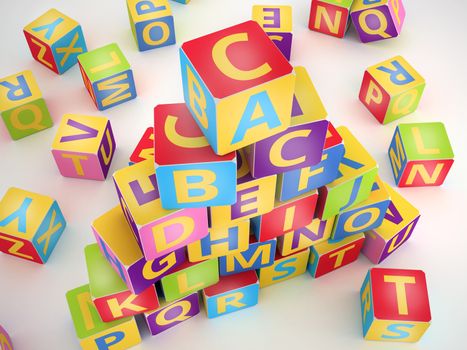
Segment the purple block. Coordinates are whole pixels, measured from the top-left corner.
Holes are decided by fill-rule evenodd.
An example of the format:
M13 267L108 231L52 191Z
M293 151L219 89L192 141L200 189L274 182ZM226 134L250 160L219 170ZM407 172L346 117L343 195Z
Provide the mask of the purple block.
M269 37L279 49L288 61L289 59L290 61L291 54L292 40L293 36L292 33L279 33L273 32L275 33L268 33L269 32L266 33Z
M385 5L363 10L363 11L352 12L351 15L353 23L359 35L361 41L364 43L382 40L397 37L399 33L395 25L395 20L393 16L394 11L386 3ZM405 18L405 11L403 11L404 15ZM401 28L402 22L399 27Z
M116 148L116 142L112 130L110 120L107 124L107 128L105 129L101 143L99 146L98 158L101 166L104 177L106 179Z

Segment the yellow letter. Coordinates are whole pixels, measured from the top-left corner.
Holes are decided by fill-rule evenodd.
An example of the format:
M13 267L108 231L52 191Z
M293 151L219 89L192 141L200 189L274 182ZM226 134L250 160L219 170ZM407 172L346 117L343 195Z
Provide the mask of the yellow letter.
M295 212L296 207L295 205L291 207L289 207L286 209L284 222L283 229L284 232L292 230L293 223Z
M62 154L62 157L67 159L71 159L76 172L78 176L84 176L84 171L80 161L83 160L83 161L88 159L88 157L83 155L71 154L66 153Z
M188 315L191 309L191 303L186 300L181 300L161 310L157 315L155 321L157 325L164 326L171 324L175 322L181 322L186 320L190 318ZM181 312L176 316L170 319L166 319L166 314L168 313L172 310L176 308L181 308Z
M354 244L350 246L349 246L334 253L330 255L329 254L329 258L337 257L335 262L334 267L335 269L341 266L346 252L352 250L355 246L355 244Z
M368 34L373 35L378 35L384 38L389 38L392 36L385 32L387 28L388 24L387 20L385 16L382 12L377 9L367 9L369 10L362 11L359 16L359 24L363 31ZM379 28L375 29L369 27L366 20L368 16L373 16L371 15L378 17Z
M380 88L379 87L372 79L370 79L365 99L365 103L370 106L371 102L373 102L378 105L381 104L381 103L383 99L383 95Z
M398 235L391 239L391 241L387 251L388 254L393 252L395 250L405 242L415 223L416 222L411 222L405 229L404 235L402 239L396 244L397 238L398 240L399 235Z
M363 211L359 211L353 214L349 217L347 219L345 222L344 226L344 230L347 232L360 232L370 225L374 223L374 222L378 217L380 213L380 212L379 208L372 207L368 208L367 208ZM367 213L371 214L370 215L370 219L358 226L354 226L354 221L361 215Z
M204 136L194 137L188 137L180 135L176 130L176 124L179 117L168 115L165 122L164 129L165 134L169 141L176 145L180 147L187 148L202 148L208 146L209 144L207 140Z
M235 292L227 295L221 296L217 298L217 313L220 314L225 313L228 305L238 308L240 308L245 306L247 305L240 302L244 297L244 293L240 292Z
M206 97L202 88L199 82L196 78L194 74L187 64L187 77L188 93L190 102L190 106L197 119L204 128L208 128L208 118L206 114L206 110L207 104Z
M129 74L125 73L124 74L105 80L97 84L97 88L99 91L114 90L114 91L104 98L103 98L101 102L103 107L116 103L130 97L131 93L129 90L130 86L128 82L118 83L127 79Z
M362 299L361 300L363 304L363 323L365 323L366 317L371 308L371 297L370 282L367 282L367 283L364 289L361 297Z
M181 243L185 240L193 233L194 229L194 221L191 217L183 216L172 218L164 222L153 227L153 232L154 242L155 246L159 252L166 250L177 245ZM175 239L170 242L167 241L167 237L166 231L170 231L169 233L171 236L175 235L173 226L177 226L175 225L182 226L183 230L179 237Z
M338 33L341 20L342 12L340 11L336 11L335 17L334 19L334 23L332 22L328 12L327 12L326 8L318 4L316 12L315 24L315 28L320 29L321 29L321 20L323 17L326 24L326 25L331 33L336 34Z
M405 159L405 153L399 132L397 132L395 138L395 150L391 147L389 151L389 155L391 162L392 168L396 170L397 173L400 170L402 163Z
M392 108L392 113L397 115L402 114L408 114L411 112L411 108L418 96L418 91L415 89L409 91L398 96L394 102ZM408 98L407 102L406 98Z
M187 272L183 272L177 275L177 281L178 289L180 294L184 294L188 293L192 291L197 291L203 288L205 283L204 282L200 282L196 284L194 284L190 286L188 282L188 279Z
M109 150L108 155L105 151L105 148L103 144L101 145L100 150L105 165L108 165L111 159L113 152L113 147L112 138L111 138L109 129L106 129L105 136L106 136L109 147Z
M46 127L40 124L43 118L43 114L41 109L37 105L30 103L32 104L27 104L19 107L13 110L10 115L10 121L13 127L18 130L27 130L32 129L37 130L41 130ZM33 115L33 119L25 123L19 119L23 112L29 112Z
M142 34L144 42L149 45L156 46L160 45L166 42L168 38L170 33L170 29L166 22L152 22L150 23L144 27ZM151 37L150 32L155 26L160 27L160 28L162 32L162 37L158 40L153 40Z
M261 264L263 265L268 263L270 258L271 244L266 244L257 247L254 253L248 261L243 257L242 253L231 254L226 256L226 271L230 272L235 270L235 261L237 261L243 269L250 268L261 255Z
M427 170L423 164L417 164L413 165L410 171L409 175L405 184L407 185L411 185L416 177L417 173L422 177L424 183L427 184L434 184L437 180L441 172L444 167L444 163L438 163L430 177Z
M269 157L272 164L277 167L285 167L294 166L302 163L306 161L306 156L302 156L294 159L284 159L282 156L282 150L285 144L290 140L297 138L307 138L312 131L310 130L297 130L286 134L277 139L272 145L269 153Z
M90 72L94 74L99 72L113 67L121 63L120 59L116 52L112 51L109 54L111 61L104 63L98 66L94 67L90 69Z
M411 276L400 276L384 275L384 282L389 283L395 283L396 291L396 295L398 307L398 313L401 315L408 315L408 308L406 295L405 284L415 284L416 282L415 277Z
M173 171L177 202L180 203L188 203L206 201L213 199L218 195L218 188L212 184L216 181L216 174L209 170L197 169L199 170L177 170ZM194 189L204 190L204 193L199 195L190 195L189 191ZM188 182L188 178L193 176L203 178L196 182Z
M130 294L122 303L119 303L117 298L107 299L107 303L112 314L115 318L124 316L123 315L122 310L125 309L137 312L141 312L145 310L146 309L140 306L141 305L133 304L133 301L139 296L134 294Z
M415 142L418 154L428 155L437 154L441 153L439 148L425 148L425 147L421 133L419 128L417 127L412 127L411 129Z
M146 280L150 280L154 279L158 277L167 271L176 264L176 256L174 252L173 252L168 255L159 261L159 265L162 265L164 263L168 264L162 269L157 271L153 271L152 264L154 260L148 261L144 264L142 271L142 275Z
M13 245L8 249L8 253L9 253L15 256L21 257L26 259L33 260L33 257L20 252L20 249L24 246L24 242L15 238L6 236L0 235L0 239L2 239L13 243Z

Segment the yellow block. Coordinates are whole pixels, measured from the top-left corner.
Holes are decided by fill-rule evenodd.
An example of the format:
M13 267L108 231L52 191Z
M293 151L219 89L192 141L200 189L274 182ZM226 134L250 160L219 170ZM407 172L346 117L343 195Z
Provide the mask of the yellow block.
M79 23L55 9L51 9L24 27L24 31L39 39L50 46L66 34L79 25Z
M252 11L252 19L258 23L267 33L278 32L284 33L285 32L292 32L292 6L280 6L276 5L270 6L254 5ZM275 15L278 9L279 15L277 22L275 16Z
M430 322L417 322L393 320L383 320L375 319L369 329L365 337L366 340L409 342L415 342L419 340L428 328L430 326Z
M127 0L127 6L130 14L131 20L135 23L166 17L172 15L170 5L168 0Z
M83 350L98 350L102 349L115 350L125 350L142 342L141 339L137 324L134 318L131 318L130 320L117 326L93 335L80 341L80 344ZM123 339L119 340L115 334L115 333L119 334L123 333Z
M30 70L26 70L0 79L0 111L6 111L14 108L34 101L42 97L42 95L34 77L32 72ZM14 99L24 95L31 95L20 99ZM10 84L15 86L10 88Z
M306 272L309 254L309 248L296 254L284 257L280 257L279 259L275 260L273 265L259 269L259 283L261 288L280 282L293 278Z

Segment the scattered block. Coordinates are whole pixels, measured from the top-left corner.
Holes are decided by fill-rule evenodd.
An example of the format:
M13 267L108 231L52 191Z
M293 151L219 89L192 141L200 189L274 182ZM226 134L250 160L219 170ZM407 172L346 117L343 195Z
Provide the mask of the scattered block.
M130 157L129 165L140 162L147 159L154 160L154 128L152 127L147 128Z
M313 0L311 3L311 7L309 19L309 29L315 31L340 38L344 37L350 23L349 18L350 11L353 0Z
M265 267L259 269L259 284L261 288L296 277L306 272L308 263L310 250L308 248L301 251L285 257L276 252L276 254L273 265Z
M0 349L5 350L13 350L13 344L9 335L5 329L0 325Z
M191 0L171 0L182 4L188 4L190 1Z

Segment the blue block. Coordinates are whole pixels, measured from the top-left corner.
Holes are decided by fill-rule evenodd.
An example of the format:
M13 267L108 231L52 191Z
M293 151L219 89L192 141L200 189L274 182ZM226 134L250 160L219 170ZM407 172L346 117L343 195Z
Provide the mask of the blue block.
M172 45L176 43L174 21L173 16L168 16L151 20L135 23L136 35L138 47L140 51L145 51L161 47Z
M396 139L402 140L400 133L399 127L397 127L390 145L388 152L388 154L390 162L392 162L391 155L391 151L397 156L399 152L398 149L396 142ZM395 167L391 165L391 167L395 181L396 184L398 184L402 175L405 171L401 171L397 172ZM399 159L401 160L401 165L398 169L405 169L407 164L408 158L405 152L403 145L402 144L403 159Z
M365 337L373 322L374 318L373 302L372 297L372 293L370 279L370 270L367 274L365 278L364 282L361 288L360 293L361 310L362 320L363 336ZM367 297L367 294L363 295L365 291L369 293L367 298L369 299L367 304L365 304L366 298L363 296ZM368 310L365 310L365 305L367 305ZM370 290L366 290L367 287Z
M92 86L95 96L98 110L104 110L135 98L137 95L132 70L130 69L111 76L93 83ZM114 81L108 82L112 79L117 79Z
M51 48L56 64L59 74L63 73L76 64L78 61L77 57L81 54L87 52L87 48L81 26L78 26L54 43ZM69 47L70 52L63 51Z
M216 317L237 311L256 305L258 303L259 287L259 283L255 284L233 290L217 295L209 297L205 296L206 309L208 318L212 318Z

